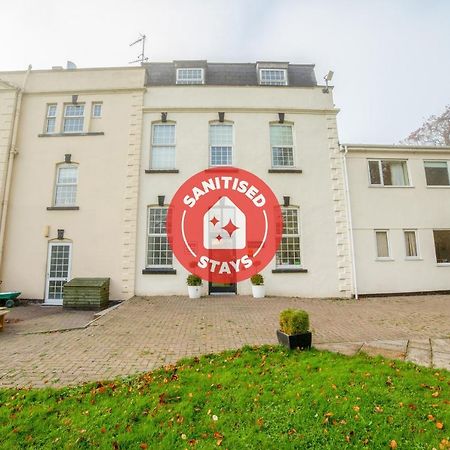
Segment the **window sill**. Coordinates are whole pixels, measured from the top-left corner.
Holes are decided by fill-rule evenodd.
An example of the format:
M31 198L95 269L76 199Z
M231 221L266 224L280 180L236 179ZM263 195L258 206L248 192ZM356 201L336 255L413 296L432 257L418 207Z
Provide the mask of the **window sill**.
M426 187L430 189L449 189L450 187L450 185L427 185Z
M301 169L289 168L273 168L268 170L268 173L302 173L302 171Z
M49 211L54 210L78 210L80 209L79 206L51 206L53 207L49 207L45 208Z
M407 257L406 256L405 261L423 261L423 258L417 257Z
M412 185L373 185L369 184L368 187L371 188L376 188L399 189L403 188L410 189L416 187Z
M380 262L390 262L394 261L394 258L388 257L379 257L381 258L376 258L375 261Z
M274 269L273 268L272 273L307 273L308 271L307 269L301 268L280 268L276 269Z
M209 165L208 169L213 169L217 171L230 172L238 172L239 170L239 169L233 166L229 165Z
M437 265L436 263L437 267L450 267L450 263L437 263Z
M177 269L167 268L147 268L142 270L142 274L167 275L174 275L177 273L176 270Z
M177 169L149 169L145 170L145 173L155 174L156 173L179 173L179 170Z
M76 132L74 133L50 133L38 134L38 137L64 137L83 136L98 136L106 134L103 132Z

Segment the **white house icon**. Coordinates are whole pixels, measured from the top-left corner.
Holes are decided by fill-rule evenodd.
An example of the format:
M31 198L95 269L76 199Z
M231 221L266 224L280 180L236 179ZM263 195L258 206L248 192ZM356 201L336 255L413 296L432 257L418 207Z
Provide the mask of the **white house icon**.
M222 249L242 249L246 247L246 216L228 197L224 196L219 199L205 214L203 218L203 240L205 248L217 250Z

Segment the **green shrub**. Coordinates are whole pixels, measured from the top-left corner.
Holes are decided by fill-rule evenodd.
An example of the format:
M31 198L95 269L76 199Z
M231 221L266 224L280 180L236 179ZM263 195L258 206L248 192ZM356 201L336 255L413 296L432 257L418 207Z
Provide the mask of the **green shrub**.
M281 331L289 335L301 334L309 331L309 315L306 311L289 309L281 312L279 322Z
M190 274L187 278L187 285L190 286L201 286L202 284L202 280L199 276L192 274Z
M259 285L263 285L264 283L264 279L262 275L260 274L254 274L251 278L251 282L252 284L257 286Z

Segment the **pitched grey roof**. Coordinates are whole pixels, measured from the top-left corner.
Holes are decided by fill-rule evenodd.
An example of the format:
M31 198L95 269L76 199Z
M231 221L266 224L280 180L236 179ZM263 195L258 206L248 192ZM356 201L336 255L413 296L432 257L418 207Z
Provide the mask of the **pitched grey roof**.
M239 86L258 86L257 68L257 64L266 67L277 67L277 63L209 63L203 60L198 61L178 61L159 63L149 63L145 65L147 71L146 86L167 86L176 84L176 68L185 67L205 68L205 85L212 85ZM288 85L296 87L312 87L317 85L314 69L314 65L308 64L297 64L279 63L279 67L284 68L288 67Z

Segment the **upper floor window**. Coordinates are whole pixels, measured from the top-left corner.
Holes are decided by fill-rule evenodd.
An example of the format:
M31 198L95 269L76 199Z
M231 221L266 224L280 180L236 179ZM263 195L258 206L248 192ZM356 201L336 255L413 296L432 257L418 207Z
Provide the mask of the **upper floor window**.
M95 118L100 118L102 115L102 103L93 103L92 106L92 117Z
M270 137L272 157L272 167L294 167L293 133L292 125L281 124L272 124L270 127Z
M448 162L446 161L424 161L426 180L428 186L449 186L450 182Z
M210 159L210 166L229 166L233 163L232 159L233 131L233 126L230 124L217 123L219 124L210 124L209 129Z
M282 208L283 229L281 242L276 254L276 266L279 267L298 268L301 264L300 241L299 213L298 208L289 207L289 208Z
M410 184L408 173L407 164L406 160L369 160L368 164L369 166L369 177L371 185L386 186L409 186Z
M76 198L78 178L78 166L71 164L62 164L57 167L56 184L55 189L54 206L75 206L76 202Z
M177 75L176 84L204 84L204 69L200 68L181 68L177 70Z
M64 108L64 120L63 131L66 133L70 133L83 132L84 126L84 104L67 104Z
M172 251L168 241L166 229L167 207L148 207L147 254L147 267L172 267L173 261Z
M56 129L56 120L57 104L48 104L47 107L46 123L45 128L45 132L48 133L54 133Z
M163 123L159 123L157 124L153 124L152 129L152 139L151 162L151 169L175 169L175 124Z
M287 85L287 73L286 69L260 69L260 85L274 85L278 86L283 85Z

